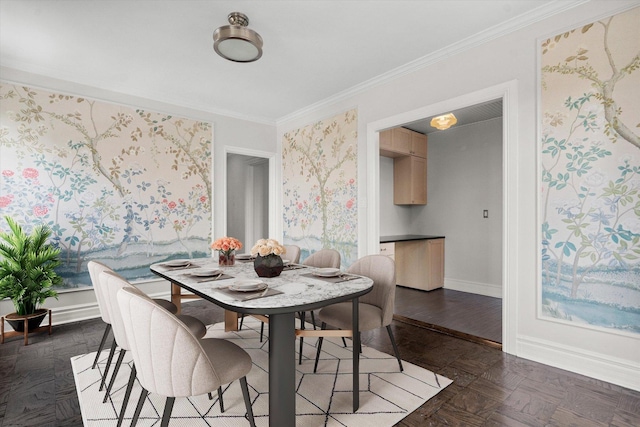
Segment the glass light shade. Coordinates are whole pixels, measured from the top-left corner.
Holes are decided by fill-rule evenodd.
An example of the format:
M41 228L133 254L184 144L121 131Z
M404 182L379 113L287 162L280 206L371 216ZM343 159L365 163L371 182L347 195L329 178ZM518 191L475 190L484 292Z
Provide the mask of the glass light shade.
M263 41L259 34L252 30L245 27L234 25L229 25L218 28L213 34L214 44L214 49L218 54L226 59L236 62L251 62L259 59L262 55L262 49Z
M457 119L453 113L449 113L444 115L443 115L432 118L430 125L435 128L440 130L444 130L449 128L457 123Z

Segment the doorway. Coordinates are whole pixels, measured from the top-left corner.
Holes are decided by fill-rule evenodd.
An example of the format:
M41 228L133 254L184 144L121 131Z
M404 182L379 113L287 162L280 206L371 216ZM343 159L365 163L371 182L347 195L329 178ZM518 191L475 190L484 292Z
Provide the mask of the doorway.
M269 159L261 157L232 153L227 153L227 174L226 178L227 182L227 235L239 239L244 245L242 252L248 252L258 239L268 237L270 220L269 213L269 184L270 170Z
M416 291L412 287L424 288L420 283L401 283L408 288L398 287L396 294L396 314L470 336L475 336L501 344L502 252L502 100L498 99L437 114L420 120L402 124L403 128L428 136L427 172L427 203L420 205L395 205L392 198L394 189L389 187L394 178L393 158L380 157L380 234L384 236L413 235L430 235L445 236L445 288L426 292L422 290ZM445 130L438 130L430 125L431 118L445 113L453 113L457 119L457 124Z
M380 237L380 187L379 132L411 122L468 106L484 103L496 99L502 99L503 107L502 188L502 262L501 275L502 297L502 350L508 353L516 354L518 267L518 250L514 236L518 234L517 143L517 81L513 80L505 83L454 98L438 103L376 121L367 124L367 207L361 219L366 225L359 237L362 245L366 245L366 253L378 253Z

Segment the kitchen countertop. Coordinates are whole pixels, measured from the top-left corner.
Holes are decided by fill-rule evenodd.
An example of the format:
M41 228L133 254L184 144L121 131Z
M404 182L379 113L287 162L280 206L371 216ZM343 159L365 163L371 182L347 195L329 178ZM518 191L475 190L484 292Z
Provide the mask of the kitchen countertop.
M406 235L382 236L380 238L380 243L385 243L405 241L423 240L440 239L444 239L446 236L425 235L421 235L410 234Z

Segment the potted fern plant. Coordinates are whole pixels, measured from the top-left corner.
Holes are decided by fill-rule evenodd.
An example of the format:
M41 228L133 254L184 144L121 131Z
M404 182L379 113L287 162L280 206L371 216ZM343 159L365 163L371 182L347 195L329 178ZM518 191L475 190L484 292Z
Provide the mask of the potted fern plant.
M24 318L29 316L28 325L29 330L38 328L48 310L39 308L48 297L57 297L57 293L52 287L62 284L62 278L53 270L60 264L59 255L60 251L47 242L51 234L51 230L46 225L42 224L35 227L29 235L22 228L11 216L5 216L10 232L0 232L0 299L7 298L11 299L16 311L4 317L15 330L21 333L24 329Z

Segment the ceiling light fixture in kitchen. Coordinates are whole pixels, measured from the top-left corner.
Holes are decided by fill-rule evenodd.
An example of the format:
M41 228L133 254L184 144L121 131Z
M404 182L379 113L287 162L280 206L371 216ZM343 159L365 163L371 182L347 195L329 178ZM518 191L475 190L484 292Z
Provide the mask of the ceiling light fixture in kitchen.
M457 119L453 113L449 113L444 115L443 115L432 118L430 124L433 127L440 130L444 130L449 128L457 123Z

